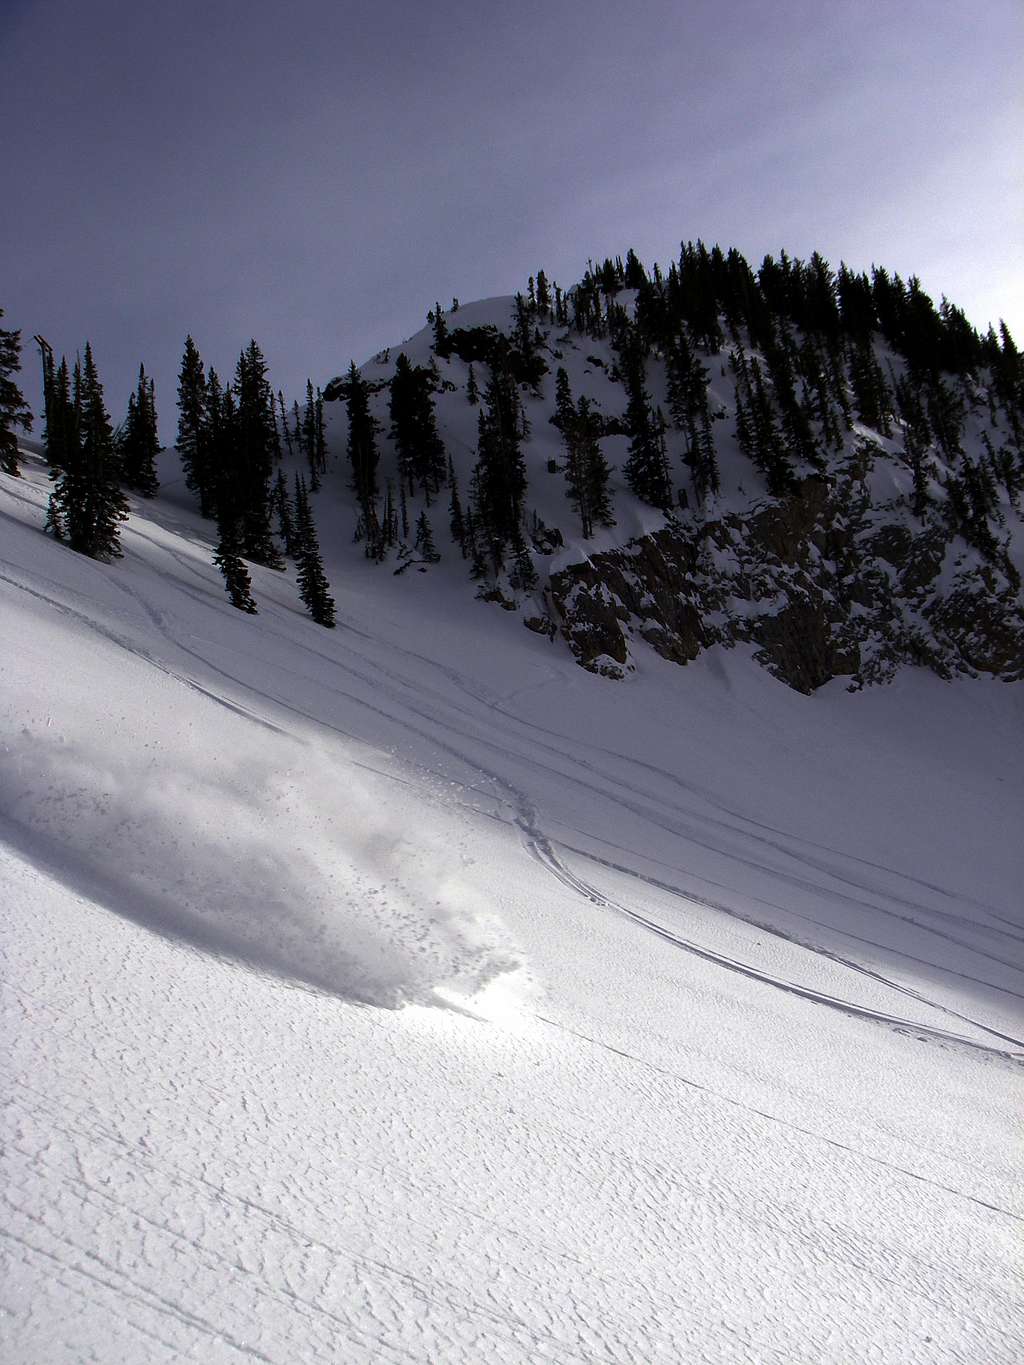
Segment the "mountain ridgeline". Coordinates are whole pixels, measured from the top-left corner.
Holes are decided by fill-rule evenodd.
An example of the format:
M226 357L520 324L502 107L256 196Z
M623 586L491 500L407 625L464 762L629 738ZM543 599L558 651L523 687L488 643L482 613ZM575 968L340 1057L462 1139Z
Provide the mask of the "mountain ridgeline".
M177 444L186 486L217 531L214 556L233 607L258 611L249 565L277 571L294 562L299 595L316 624L334 626L335 608L320 546L333 574L344 573L353 540L373 563L438 575L452 592L472 591L554 642L563 639L583 668L620 679L654 653L682 665L713 645L744 646L774 675L804 693L840 676L853 688L888 680L906 663L954 674L1024 678L1021 499L1024 482L1024 360L1004 323L982 335L945 298L937 308L915 279L769 255L755 272L739 253L687 242L667 271L646 268L634 253L589 267L579 283L565 291L539 270L524 294L431 310L422 332L318 388L308 382L304 408L273 390L255 340L240 353L233 381L224 384L188 337L179 375ZM122 426L111 425L91 349L71 367L37 336L43 368L45 455L54 484L47 527L54 536L93 558L116 560L130 498L158 495L156 395L143 367ZM20 365L20 333L0 331L0 466L19 473L15 426L29 427L32 416L11 377Z
M1024 677L1020 497L1024 479L1024 363L1006 326L980 336L958 308L879 268L860 275L821 259L766 258L756 274L739 253L687 243L667 272L646 269L633 253L588 269L580 283L565 293L539 272L525 295L432 311L424 332L327 384L324 397L336 462L356 504L355 534L372 560L461 561L480 598L519 614L529 628L567 642L580 665L608 677L624 677L647 649L682 665L713 644L749 644L756 660L794 688L808 693L836 676L857 687L890 679L904 663L928 667L942 676L988 674L1011 680Z

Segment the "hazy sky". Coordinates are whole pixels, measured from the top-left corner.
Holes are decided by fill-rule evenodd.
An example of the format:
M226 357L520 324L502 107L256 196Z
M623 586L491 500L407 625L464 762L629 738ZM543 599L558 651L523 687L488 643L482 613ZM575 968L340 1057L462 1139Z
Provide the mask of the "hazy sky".
M1024 196L1022 192L1024 17L1023 0L716 0L542 0L373 0L165 0L0 0L0 303L10 324L72 353L91 337L114 417L119 419L140 358L155 376L165 440L173 435L176 373L186 331L224 375L249 337L257 337L288 396L418 329L433 302L515 291L538 266L566 286L595 258L635 248L646 262L671 260L684 237L738 246L754 264L777 250L917 274L936 301L945 292L980 327L1003 316L1024 343Z

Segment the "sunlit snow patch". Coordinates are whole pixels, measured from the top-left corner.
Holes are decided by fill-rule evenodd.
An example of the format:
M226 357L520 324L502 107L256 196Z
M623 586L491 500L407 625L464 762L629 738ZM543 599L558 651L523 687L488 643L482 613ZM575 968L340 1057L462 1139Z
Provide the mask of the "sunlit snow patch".
M497 1024L507 1030L522 1031L527 1028L532 1018L530 999L532 992L532 981L524 965L519 963L503 973L494 977L471 995L452 986L436 986L432 994L442 1003L478 1018Z

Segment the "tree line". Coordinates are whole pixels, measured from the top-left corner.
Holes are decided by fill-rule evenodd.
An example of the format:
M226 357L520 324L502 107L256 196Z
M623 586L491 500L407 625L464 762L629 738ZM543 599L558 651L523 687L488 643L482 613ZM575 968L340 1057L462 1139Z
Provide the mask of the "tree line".
M717 432L730 414L712 398L711 367L731 376L732 436L771 496L785 497L809 474L823 474L862 428L899 442L911 476L913 513L922 520L939 514L986 555L994 554L1000 485L1015 504L1024 485L1024 361L1004 323L980 335L948 300L936 306L919 284L877 267L858 273L814 254L808 262L769 254L755 271L739 252L687 241L667 270L646 267L635 252L594 264L566 291L540 270L517 297L509 328L460 325L458 302L429 311L433 355L425 365L398 354L389 380L369 380L355 366L328 387L326 398L344 400L348 413L347 476L355 507L355 538L375 563L397 553L399 569L438 559L432 521L445 512L451 539L474 579L529 592L537 582L532 551L551 542L551 533L527 513L528 402L555 367L552 421L561 438L562 458L548 467L564 476L565 496L585 540L615 523L609 469L601 440L614 432L629 440L621 475L632 494L671 517L690 500L709 506L721 489ZM304 407L272 392L263 355L254 340L240 354L232 381L224 383L188 337L179 376L177 442L189 488L217 529L216 557L234 606L254 610L248 563L279 570L287 556L296 562L307 608L324 625L334 621L310 507L327 467L323 393L308 382ZM102 557L116 556L126 491L149 497L156 491L156 417L154 388L142 368L122 426L112 431L89 346L72 367L43 350L47 456L55 482L48 526L74 548ZM558 345L574 336L607 340L614 360L607 373L622 386L623 411L606 417L586 394L573 395ZM464 399L477 410L476 447L464 488L437 426L436 397L455 388L437 363L456 357L467 366ZM9 431L32 416L12 397L18 338L0 332L0 460L16 473L17 447ZM988 409L981 456L964 448L966 415ZM385 430L396 456L392 477L381 475L380 437ZM284 452L308 472L289 486L280 467ZM681 482L669 454L669 438L687 471ZM386 421L375 400L386 389Z
M295 403L290 421L282 394L270 391L265 358L254 340L240 354L232 384L223 385L212 366L207 373L192 337L187 337L178 386L178 447L188 487L198 495L201 514L217 523L217 541L212 557L222 573L231 604L251 614L257 610L246 560L279 570L285 565L274 534L296 566L300 596L315 622L328 627L335 625L335 608L324 571L308 490L317 490L327 464L322 395L308 382L305 411ZM44 423L43 449L53 487L47 504L46 530L73 550L105 562L122 557L120 529L129 514L128 491L150 499L158 492L157 458L160 452L154 383L142 365L122 424L113 427L90 342L72 365L37 336L42 368ZM15 476L20 473L16 427L29 432L34 416L13 378L21 364L21 332L0 329L0 470ZM273 487L270 479L285 449L302 453L308 463L310 483L297 474L293 493L286 487L281 470Z

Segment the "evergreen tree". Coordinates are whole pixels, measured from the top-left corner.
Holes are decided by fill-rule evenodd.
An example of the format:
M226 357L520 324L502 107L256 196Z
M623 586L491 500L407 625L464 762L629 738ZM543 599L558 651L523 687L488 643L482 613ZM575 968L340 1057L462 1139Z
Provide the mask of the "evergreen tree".
M623 274L623 279L626 289L642 289L647 283L647 276L643 266L631 247L627 253Z
M279 389L277 395L277 401L280 418L280 424L285 444L289 457L294 457L294 446L291 429L282 391Z
M481 540L477 533L477 526L471 505L466 511L465 519L467 556L470 560L470 578L474 581L479 581L487 576L487 564Z
M484 407L479 416L477 458L474 470L472 496L479 536L487 540L495 570L500 569L507 545L515 543L521 522L526 486L526 469L520 446L521 421L517 386L507 363L507 354L498 347L492 360Z
M188 488L199 496L201 515L209 518L215 515L215 495L217 477L207 439L208 414L207 407L207 382L202 359L190 334L186 339L178 386L178 406L179 414L177 445Z
M321 476L327 471L327 451L326 432L324 416L324 401L322 391L318 385L315 390L315 452L317 467Z
M301 599L315 622L327 628L333 628L336 623L335 606L324 571L318 540L305 484L300 476L296 474L295 489L295 506L297 549L297 577Z
M600 447L601 420L584 394L580 396L578 405L574 406L568 376L561 367L556 375L556 413L554 421L561 431L565 450L566 494L580 518L582 535L586 539L592 535L595 523L607 526L615 525L608 491L609 469Z
M372 504L378 493L377 474L379 459L376 441L378 425L370 410L369 401L370 393L368 384L360 375L353 361L350 365L347 384L347 403L349 424L348 452L352 473L352 487L360 504L364 509Z
M479 403L479 391L477 383L473 364L471 363L469 367L466 390L467 400L471 405L475 405Z
M308 460L308 452L305 441L304 432L304 425L297 398L292 404L292 421L291 425L294 447L298 450L299 454L305 456Z
M709 372L698 360L684 331L680 331L669 344L666 355L669 409L675 426L686 433L688 445L686 460L692 471L695 487L702 500L719 489L719 474L708 399Z
M667 463L663 423L652 411L645 381L642 352L632 343L623 354L624 376L628 397L626 420L630 435L629 455L623 467L623 473L631 490L644 501L666 512L672 506L672 486Z
M925 464L925 457L932 440L931 430L917 386L904 376L894 385L894 394L898 414L903 430L903 449L906 460L911 469L913 482L912 505L913 514L920 520L924 520L929 501L927 470Z
M765 476L769 493L775 496L782 496L791 490L795 483L795 476L786 452L786 445L779 427L774 406L765 386L759 361L755 358L750 363L751 386L749 391L751 424L753 440L752 459Z
M397 452L400 476L412 493L417 482L423 490L428 504L444 482L446 464L444 447L437 430L430 370L411 365L403 352L397 358L390 386L390 434Z
M435 563L441 560L434 543L432 530L426 510L422 510L417 520L414 546L422 558L428 562Z
M11 377L20 370L21 350L21 334L19 330L5 330L0 327L0 471L15 476L19 476L18 444L14 429L31 430L33 419L32 413L21 392ZM4 310L0 308L0 319L4 318Z
M868 335L852 343L849 352L849 374L858 421L888 437L891 433L890 418L892 402L887 383L876 358Z
M257 606L252 595L250 574L242 557L242 536L240 522L234 515L218 508L218 542L213 555L213 561L221 571L225 581L225 589L234 608L250 614L256 614Z
M562 433L564 438L573 424L575 411L571 388L566 370L560 366L556 373L555 398L555 410L554 423Z
M792 353L795 348L789 335L783 330L781 343L774 337L766 344L765 353L773 388L775 404L778 409L788 451L795 460L805 460L821 471L825 469L825 462L819 450L805 409L796 396L794 367Z
M449 527L453 541L459 545L461 554L464 560L467 556L466 525L461 502L457 480L454 470L449 460L449 483L451 491L449 505Z
M538 270L536 278L536 308L541 315L548 316L551 311L551 299L548 281L544 270Z
M160 451L153 381L147 378L143 365L140 366L136 392L130 396L127 417L119 433L117 444L122 484L148 498L154 497L159 486L156 470L156 458Z
M312 492L318 491L321 485L321 478L326 469L326 445L323 416L322 395L318 387L314 393L312 381L307 379L305 408L301 428L302 435L301 440L309 465Z
M513 562L509 577L510 586L516 591L530 592L536 588L538 581L537 573L530 553L520 528L517 527L516 534L513 544Z
M610 469L601 449L600 442L602 427L601 419L586 396L582 394L578 401L576 413L576 428L579 445L579 462L582 481L582 493L586 505L591 529L595 524L610 528L616 524L609 491Z
M277 517L278 534L283 542L285 554L291 558L295 558L297 550L297 540L295 524L295 514L284 475L283 470L278 470L271 492L271 506Z
M78 427L79 413L77 404L73 401L70 376L66 360L63 356L60 365L54 370L52 350L39 338L43 364L46 423L44 434L44 450L51 481L59 481L63 470L76 467L79 447ZM61 540L66 538L66 528L62 507L62 500L56 487L49 498L45 529Z
M243 550L246 558L274 569L282 569L283 563L274 543L270 523L270 482L273 472L277 444L273 410L273 394L267 378L267 366L261 351L254 339L238 357L234 386L237 409L232 496L239 515Z
M410 534L410 525L408 513L408 508L404 485L399 480L399 514L401 530L401 536L403 540L407 541Z
M691 444L689 459L696 491L703 502L709 494L717 494L720 490L720 476L711 421L710 411L706 403L700 411L695 438Z
M230 389L225 390L215 369L211 365L206 378L206 395L203 428L205 498L215 520L217 519L219 503L223 499L226 506L233 506L236 428L236 414Z
M399 541L399 512L395 502L393 481L389 478L386 482L382 528L384 543L387 548L393 548Z
M91 347L87 342L82 365L75 366L72 405L74 412L73 427L78 440L66 443L57 483L51 496L48 525L59 538L66 539L72 549L97 559L106 560L121 557L119 523L128 517L128 504L119 482L113 433Z

